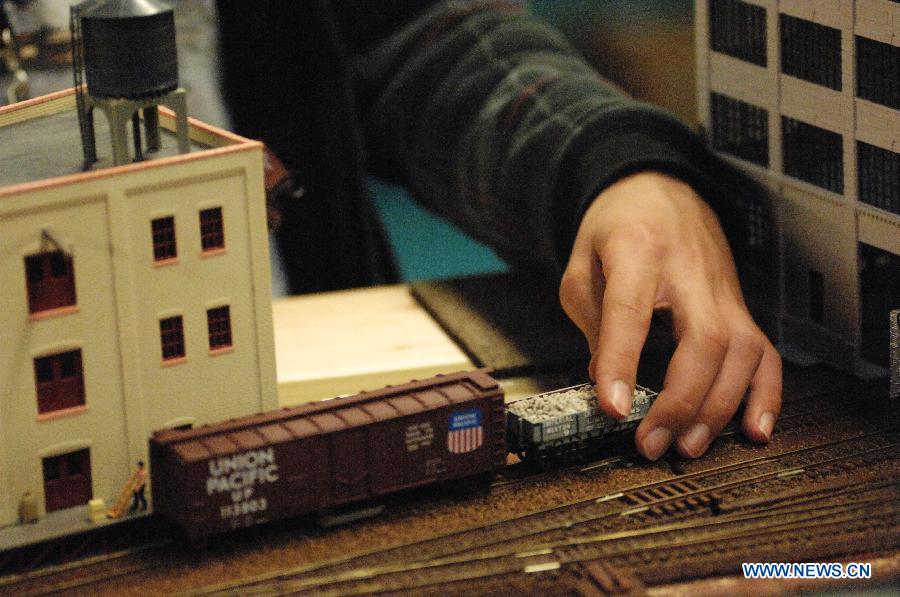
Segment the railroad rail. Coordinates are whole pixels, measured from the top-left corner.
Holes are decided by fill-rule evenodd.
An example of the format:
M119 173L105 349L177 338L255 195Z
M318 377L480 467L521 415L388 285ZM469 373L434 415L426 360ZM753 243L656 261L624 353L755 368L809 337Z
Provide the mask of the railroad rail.
M350 595L417 590L439 587L446 591L448 584L507 575L534 574L560 570L564 566L601 559L615 567L630 570L645 582L671 581L733 570L735 564L773 552L772 544L788 543L806 557L832 556L848 536L853 536L855 548L882 549L900 546L900 539L894 530L900 522L900 494L889 500L871 500L862 503L791 512L776 512L699 521L631 532L612 533L564 541L521 552L511 551L462 555L351 570L328 576L301 578L277 576L249 586L221 587L211 594L292 594L313 591L320 595ZM724 543L730 544L723 559L721 550Z
M204 594L250 593L257 587L266 592L275 587L310 588L339 575L360 576L367 570L448 561L457 567L470 559L505 557L549 548L545 544L570 540L574 536L590 536L625 532L649 523L659 525L670 519L699 516L704 526L728 523L740 511L764 507L772 511L771 516L784 516L784 512L769 502L754 502L754 497L767 489L803 511L815 506L815 496L822 500L828 499L824 488L840 484L833 477L859 470L863 466L884 481L895 479L900 469L896 456L900 450L900 440L895 433L875 432L807 447L687 474L673 479L645 484L540 512L433 538L330 561L301 566L272 575L209 588ZM802 478L808 483L807 491L784 494ZM893 484L877 483L870 488L874 491L895 491ZM721 506L724 502L733 514L722 515ZM765 517L765 527L772 527L771 519ZM851 479L840 487L847 492ZM894 498L900 501L900 490Z

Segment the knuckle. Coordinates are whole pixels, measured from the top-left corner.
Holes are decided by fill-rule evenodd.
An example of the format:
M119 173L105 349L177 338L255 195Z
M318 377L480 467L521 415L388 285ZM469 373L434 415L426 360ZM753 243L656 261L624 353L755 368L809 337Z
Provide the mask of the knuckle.
M568 285L566 285L565 281L560 285L558 297L560 304L566 313L571 314L572 300L572 291Z
M560 282L559 291L559 297L560 303L567 313L571 313L577 303L580 286L579 277L570 267L564 273Z
M685 398L674 398L664 405L665 409L660 413L664 419L673 423L678 427L684 427L688 423L695 418L696 412L695 405Z
M642 323L649 322L652 316L652 306L644 303L636 297L631 297L627 300L623 298L612 298L607 309L616 313L618 317L626 318L636 323Z
M729 335L726 329L717 320L698 328L694 334L696 339L706 351L716 354L724 355L729 345Z
M732 333L731 340L731 345L738 354L745 355L749 358L753 358L758 362L762 357L766 348L766 343L763 334L754 326L746 326L738 329Z
M639 258L649 259L660 259L664 253L663 237L658 227L645 222L635 222L619 232L615 239L616 246L624 254Z
M719 392L709 395L703 406L704 417L708 419L708 423L711 428L716 427L721 428L730 420L737 410L740 404L743 393L740 388L732 388L734 394L727 394Z

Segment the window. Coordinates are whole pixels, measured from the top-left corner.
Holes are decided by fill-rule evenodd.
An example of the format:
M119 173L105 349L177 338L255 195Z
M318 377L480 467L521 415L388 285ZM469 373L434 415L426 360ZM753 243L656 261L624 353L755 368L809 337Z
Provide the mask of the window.
M841 90L841 34L840 30L783 14L780 17L781 41L781 69L783 73L836 90Z
M712 145L716 149L765 167L769 166L768 141L768 114L766 110L738 100L716 93L711 93L712 119Z
M841 135L791 118L782 117L783 155L783 167L785 174L837 193L843 193L843 152Z
M713 50L763 67L767 66L767 57L766 40L767 34L765 9L739 0L710 0L710 34L711 46Z
M179 359L185 357L185 347L183 325L183 321L181 316L175 316L160 320L160 332L162 356L163 361Z
M824 280L823 275L819 272L811 269L808 274L809 308L809 316L811 320L820 323L824 323Z
M227 348L232 346L232 337L230 319L230 310L229 306L224 306L207 310L209 345L211 351Z
M225 244L224 237L224 231L222 211L222 207L217 207L200 211L200 224L201 244L203 252L211 251L224 248Z
M894 213L900 215L900 153L884 149L857 141L859 190L859 200Z
M900 47L857 36L856 41L857 81L857 93L858 97L896 109L900 109Z
M81 351L75 350L47 356L34 359L35 380L36 384L39 414L43 414L84 405L85 401Z
M177 258L177 251L175 231L175 220L173 216L155 219L151 222L154 261L165 261Z
M25 270L28 294L29 310L32 314L68 306L75 306L76 300L73 259L60 251L35 254L25 257Z

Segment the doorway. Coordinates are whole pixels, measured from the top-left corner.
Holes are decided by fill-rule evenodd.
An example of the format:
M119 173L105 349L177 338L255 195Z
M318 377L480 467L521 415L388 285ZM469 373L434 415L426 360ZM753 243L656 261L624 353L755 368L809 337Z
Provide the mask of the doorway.
M860 355L866 360L886 368L889 366L889 311L900 308L900 295L897 290L900 286L900 256L863 243L859 243L859 268L861 299L861 336Z
M89 449L81 450L42 459L45 497L45 505L47 513L86 504L92 497L90 454Z

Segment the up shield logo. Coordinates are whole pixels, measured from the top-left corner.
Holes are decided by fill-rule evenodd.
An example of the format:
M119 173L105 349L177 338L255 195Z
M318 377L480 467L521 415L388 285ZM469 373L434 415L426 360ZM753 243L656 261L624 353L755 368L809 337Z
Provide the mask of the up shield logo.
M481 412L477 409L472 409L451 414L449 422L448 443L449 453L460 454L471 452L479 448L483 443L484 432L482 424Z

